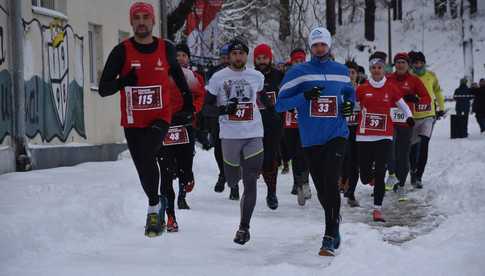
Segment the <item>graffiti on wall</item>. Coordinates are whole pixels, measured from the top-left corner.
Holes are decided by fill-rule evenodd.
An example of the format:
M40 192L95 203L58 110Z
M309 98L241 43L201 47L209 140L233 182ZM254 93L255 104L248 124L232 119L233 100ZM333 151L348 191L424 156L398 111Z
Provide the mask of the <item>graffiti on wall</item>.
M11 78L10 74L8 70L7 47L7 27L8 13L4 5L3 7L3 1L0 5L0 144L4 141L6 137L12 133L13 121L13 106L11 86Z
M73 129L82 137L86 138L84 120L83 88L84 80L83 51L83 37L76 34L70 25L63 25L61 21L54 20L48 25L44 25L35 19L28 22L24 21L25 39L24 59L26 59L24 69L26 105L26 117L27 137L32 138L39 134L43 140L48 142L57 137L61 141L65 142Z

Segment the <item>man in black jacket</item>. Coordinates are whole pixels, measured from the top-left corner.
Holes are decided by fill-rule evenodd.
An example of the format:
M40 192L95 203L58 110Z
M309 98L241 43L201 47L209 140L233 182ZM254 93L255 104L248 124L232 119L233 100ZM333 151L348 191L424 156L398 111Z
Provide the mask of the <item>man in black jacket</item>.
M481 135L485 136L485 78L481 78L479 83L479 87L477 88L473 88L472 91L473 96L474 94L473 111L475 112L477 121L480 127Z
M260 44L255 48L253 52L255 68L263 74L265 78L264 84L264 88L259 97L259 106L262 117L264 129L264 136L263 140L264 150L264 158L262 172L263 177L268 189L266 199L268 207L273 210L278 208L278 202L276 194L277 177L278 169L278 159L280 150L279 146L282 138L282 125L281 116L276 112L274 107L275 103L283 76L281 72L272 67L272 49L266 44Z

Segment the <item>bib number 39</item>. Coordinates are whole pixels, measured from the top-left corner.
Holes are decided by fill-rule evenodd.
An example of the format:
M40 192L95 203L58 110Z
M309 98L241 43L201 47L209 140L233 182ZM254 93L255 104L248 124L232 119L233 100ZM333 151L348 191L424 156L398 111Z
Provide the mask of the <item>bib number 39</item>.
M365 115L365 129L379 131L386 131L387 127L386 125L387 121L387 116L382 114L375 114L369 113Z

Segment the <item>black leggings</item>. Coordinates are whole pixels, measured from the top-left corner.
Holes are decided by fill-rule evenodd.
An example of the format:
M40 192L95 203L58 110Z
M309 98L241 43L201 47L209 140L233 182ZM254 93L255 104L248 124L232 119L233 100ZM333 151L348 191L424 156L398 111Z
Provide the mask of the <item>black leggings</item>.
M156 206L159 202L158 190L160 180L159 169L157 165L156 155L160 148L162 143L162 139L165 135L170 125L166 124L161 131L150 128L124 128L124 131L128 146L131 155L144 191L148 198L150 206Z
M308 166L304 151L301 145L301 143L298 129L292 129L288 128L284 130L284 140L286 147L288 159L292 161L292 170L294 182L294 185L299 186L308 183Z
M277 184L278 164L279 153L280 149L281 131L280 129L273 129L271 130L265 130L263 141L264 151L264 156L262 169L262 173L263 177L268 189L268 192L275 193Z
M349 137L346 143L346 148L344 160L343 164L342 179L343 182L349 181L349 185L348 189L345 193L346 198L355 199L355 195L354 195L357 184L358 183L359 173L358 148L356 140L355 142L356 136L356 127L349 126L349 130L350 132Z
M359 171L362 183L367 184L371 182L374 178L374 205L381 206L382 204L385 193L385 175L389 158L389 153L392 146L392 141L388 139L371 142L358 142Z
M208 118L210 126L211 142L214 147L214 154L217 164L219 171L219 177L223 177L224 179L224 165L222 152L221 141L219 137L220 128L219 127L218 118Z
M339 137L331 140L324 145L313 146L304 148L305 154L307 158L312 178L316 188L319 201L325 212L325 234L335 238L336 228L340 214L340 194L338 188L338 180L341 173L343 158L345 151L345 145L346 139Z
M420 142L417 143L412 145L411 149L410 158L411 170L415 172L418 179L421 180L423 174L427 163L428 157L428 151L430 138L429 138L425 136L420 136Z
M167 146L162 146L158 156L158 160L162 182L161 184L160 191L161 195L165 196L167 200L167 214L174 214L175 192L173 188L173 180L178 177L179 181L179 197L185 197L185 191L183 188L186 184L194 180L193 169L192 171L194 154L194 144L193 130L191 127L187 127L188 132L190 139L190 143L186 144Z

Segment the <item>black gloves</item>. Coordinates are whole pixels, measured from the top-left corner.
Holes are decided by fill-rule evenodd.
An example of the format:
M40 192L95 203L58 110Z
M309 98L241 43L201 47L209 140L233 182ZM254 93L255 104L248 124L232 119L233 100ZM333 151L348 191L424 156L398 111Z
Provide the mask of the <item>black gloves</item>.
M443 116L444 118L445 112L441 110L438 111L436 111L436 119L438 119L438 120L442 118Z
M183 111L187 112L192 114L194 111L193 103L193 99L191 91L185 91L187 92L183 92L182 94L184 102L183 107Z
M151 126L151 129L158 132L160 135L165 134L169 127L169 124L162 120L157 120L153 122Z
M137 85L137 81L138 79L136 73L136 69L134 68L132 68L127 75L123 76L120 76L118 80L119 86L120 89L125 87L128 86L135 86Z
M350 117L352 115L353 109L353 104L352 102L347 100L348 101L344 101L343 106L343 116L346 117Z
M309 90L304 92L304 96L306 100L310 101L311 100L317 99L321 94L322 90L324 90L324 87L313 87L313 88Z
M219 115L232 115L236 113L238 104L238 99L236 98L232 98L227 105L219 107Z
M184 125L191 124L192 122L193 117L193 113L182 110L176 113L172 116L172 125Z
M403 98L406 102L419 103L419 98L415 95L408 94L408 95L403 96Z
M406 122L410 127L414 127L415 123L414 119L412 117L408 117L406 120Z

